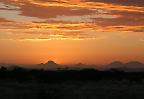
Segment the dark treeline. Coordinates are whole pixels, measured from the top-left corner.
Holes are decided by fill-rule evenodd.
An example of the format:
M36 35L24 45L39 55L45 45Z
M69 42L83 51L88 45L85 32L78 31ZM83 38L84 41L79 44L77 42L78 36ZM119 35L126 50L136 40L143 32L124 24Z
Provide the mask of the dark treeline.
M108 80L113 80L120 81L125 80L131 82L142 82L144 78L144 72L127 72L116 69L112 69L104 71L100 71L95 69L91 69L87 68L88 69L74 70L69 70L65 69L52 71L48 70L28 69L30 70L18 67L11 70L8 69L4 67L1 67L0 70L0 79L3 80L23 82L27 82L30 81L35 82L39 82L54 83L68 81L91 81Z

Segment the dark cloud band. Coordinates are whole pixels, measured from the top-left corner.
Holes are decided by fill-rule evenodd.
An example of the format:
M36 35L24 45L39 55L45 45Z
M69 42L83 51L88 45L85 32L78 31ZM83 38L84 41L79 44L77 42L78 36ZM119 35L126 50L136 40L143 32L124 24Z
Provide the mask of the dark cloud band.
M144 4L144 0L86 0L84 1L93 2L98 2L109 3L113 3L122 5L133 6L142 6L143 8Z

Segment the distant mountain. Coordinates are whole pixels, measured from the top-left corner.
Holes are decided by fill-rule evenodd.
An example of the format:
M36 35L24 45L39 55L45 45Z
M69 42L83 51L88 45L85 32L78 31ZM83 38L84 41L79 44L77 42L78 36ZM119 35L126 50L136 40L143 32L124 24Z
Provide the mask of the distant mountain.
M125 66L126 67L129 68L127 67L132 68L144 68L144 64L137 61L133 61L126 63Z
M5 66L3 67L8 67L6 68L11 69L19 67L31 68L36 69L46 69L50 70L65 69L80 69L89 68L93 68L101 70L113 69L117 69L127 71L144 71L144 64L140 62L136 61L132 61L125 63L123 63L119 61L115 61L107 65L89 65L80 63L72 65L60 65L55 62L51 60L48 61L48 62L35 65L24 65L20 66L11 64L0 64L0 67Z
M51 60L50 60L46 63L44 63L38 64L39 69L40 68L47 69L54 70L60 67L59 66L59 65L53 61Z
M119 61L115 61L111 63L106 66L106 67L111 68L123 67L125 65L121 62Z
M114 61L116 62L113 62L107 65L105 65L105 68L110 68L123 70L128 71L144 71L144 64L137 61L131 61L127 63L125 63L125 64L119 61Z
M0 63L0 66L4 66L7 67L12 65L12 64Z

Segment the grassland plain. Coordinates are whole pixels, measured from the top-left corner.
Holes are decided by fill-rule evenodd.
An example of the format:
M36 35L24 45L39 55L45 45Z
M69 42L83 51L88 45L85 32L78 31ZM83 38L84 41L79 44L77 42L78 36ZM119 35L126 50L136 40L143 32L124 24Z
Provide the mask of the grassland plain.
M26 83L28 82L23 83L11 81L11 82L0 81L0 99L144 99L144 83L131 83L127 81L106 81L102 80L104 81L91 82L73 81L68 81L60 83L40 83L32 82Z

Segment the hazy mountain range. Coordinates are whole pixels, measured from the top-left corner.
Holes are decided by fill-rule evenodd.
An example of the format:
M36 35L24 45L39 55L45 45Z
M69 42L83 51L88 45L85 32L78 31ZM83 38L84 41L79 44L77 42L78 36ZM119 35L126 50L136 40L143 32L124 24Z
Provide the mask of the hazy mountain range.
M132 61L125 63L123 63L119 61L115 61L109 64L105 65L88 65L80 63L71 65L62 65L58 64L55 62L51 60L45 63L42 63L34 65L22 65L18 66L20 65L5 64L0 64L0 66L4 66L10 68L21 67L30 68L45 69L55 70L58 69L78 69L89 68L93 68L102 70L109 69L118 69L128 71L144 71L144 64L140 62L136 61Z

